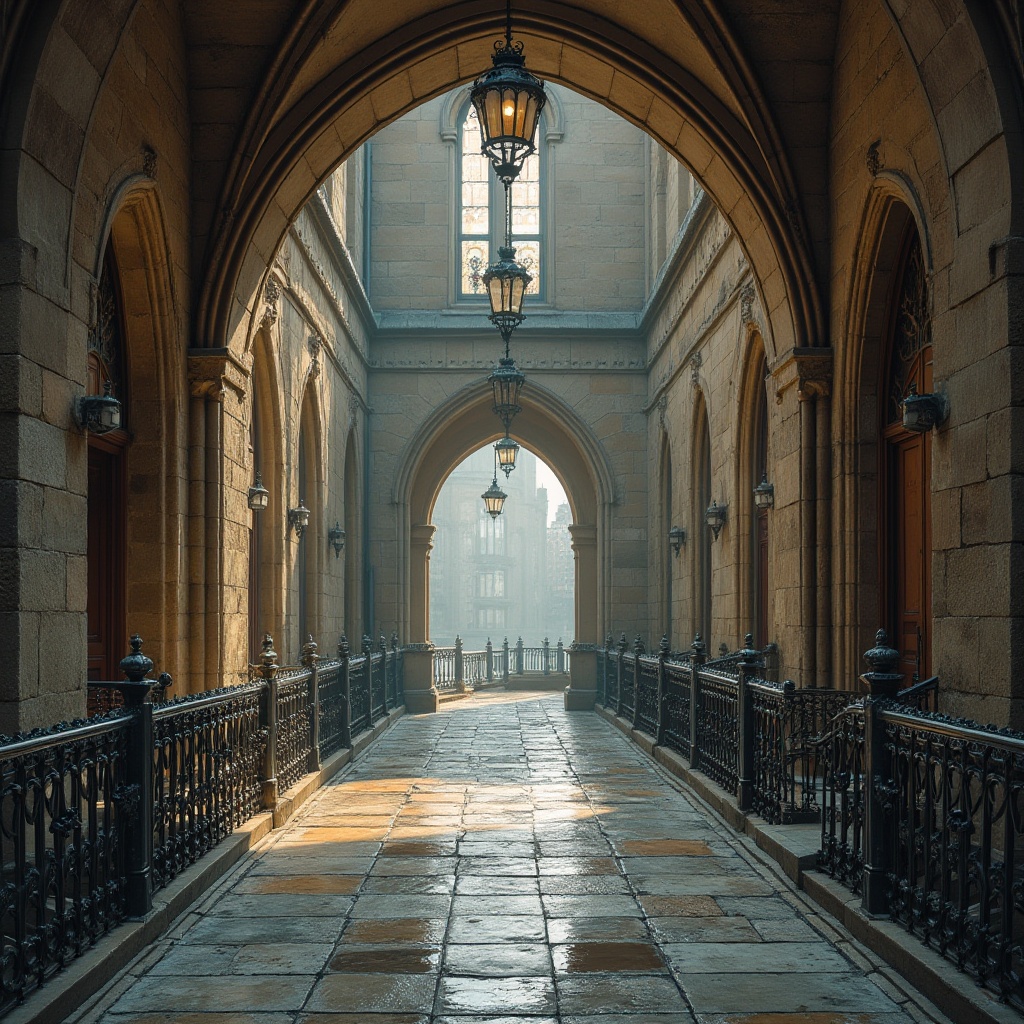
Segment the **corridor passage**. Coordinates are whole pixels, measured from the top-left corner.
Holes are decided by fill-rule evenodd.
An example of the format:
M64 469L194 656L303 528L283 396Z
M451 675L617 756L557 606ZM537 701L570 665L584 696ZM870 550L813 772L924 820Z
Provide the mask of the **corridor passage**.
M898 1024L943 1019L902 981L820 916L812 904L760 861L749 843L707 812L627 740L595 714L563 712L560 695L499 693L446 704L438 715L402 719L367 755L325 787L290 824L267 839L100 997L69 1020L107 1024L443 1024L695 1024Z

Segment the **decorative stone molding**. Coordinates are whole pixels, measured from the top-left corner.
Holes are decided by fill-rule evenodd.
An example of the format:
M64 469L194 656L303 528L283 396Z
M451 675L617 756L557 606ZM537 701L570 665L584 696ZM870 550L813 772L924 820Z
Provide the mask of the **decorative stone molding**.
M833 370L833 350L829 348L793 348L772 371L772 377L775 381L776 399L777 404L782 404L784 392L792 386L796 384L798 402L830 395Z
M278 305L281 294L281 285L272 275L267 280L264 291L265 307L259 323L259 328L265 327L270 328L276 323L279 314Z
M219 349L190 349L188 356L188 376L192 397L207 397L221 402L227 390L233 391L238 399L242 399L246 394L249 371L240 361L225 348Z
M315 331L308 336L308 347L311 359L309 367L308 374L310 380L316 380L320 375L321 369L320 358L320 354L323 347L323 338Z
M879 151L881 140L877 139L869 145L866 154L866 165L869 172L873 177L877 176L882 166L882 163Z

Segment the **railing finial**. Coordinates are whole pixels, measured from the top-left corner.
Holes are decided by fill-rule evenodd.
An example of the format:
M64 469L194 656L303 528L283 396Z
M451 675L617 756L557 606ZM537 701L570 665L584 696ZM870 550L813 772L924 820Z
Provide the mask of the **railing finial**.
M130 639L130 653L120 661L120 667L126 678L133 683L140 683L153 667L153 661L142 653L143 641L139 634L135 632Z

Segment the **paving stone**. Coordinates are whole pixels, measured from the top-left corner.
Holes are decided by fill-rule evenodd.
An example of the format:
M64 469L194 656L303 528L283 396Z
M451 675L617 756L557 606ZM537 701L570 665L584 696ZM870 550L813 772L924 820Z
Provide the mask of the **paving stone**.
M306 1004L307 1009L317 1011L361 1012L367 1014L403 1012L408 1013L430 1013L437 981L433 975L332 973L324 976L315 985Z
M866 1014L898 1012L898 1007L881 990L860 974L848 973L801 973L797 984L791 974L742 973L680 973L678 977L695 1012L763 1012L769 1007L776 1013L827 1011Z
M185 984L179 976L160 976L151 974L137 980L110 1010L115 1014L134 1012L159 1012L168 1007L181 1011L268 1011L294 1009L301 1006L316 979L311 975L288 976L276 975L264 979L247 976L192 976Z
M451 943L447 947L444 964L445 969L448 974L487 977L516 976L552 976L552 953L546 943L463 944Z
M307 875L301 874L274 877L262 876L248 877L236 884L233 890L238 893L259 894L277 894L282 893L295 894L345 895L354 893L364 878L360 875Z
M683 1013L688 1008L674 981L662 976L614 975L569 976L558 979L559 1010L563 1014L604 1014L626 1011L651 1011Z
M354 919L367 918L412 918L416 917L435 918L447 916L451 902L451 897L444 895L366 895L356 897L351 909L351 915Z
M476 896L497 894L516 895L526 895L539 893L540 889L538 884L542 879L520 876L505 878L499 876L463 875L457 879L455 891L457 896Z
M446 919L361 919L363 920L349 920L341 940L346 943L424 943L431 944L443 941L447 925Z
M307 943L335 942L344 923L333 917L298 918L280 917L267 917L247 918L223 916L210 916L204 918L186 933L184 940L189 943L224 944L242 945L277 941Z
M500 1013L512 1007L524 1014L550 1014L555 1012L556 1006L555 986L552 979L539 977L508 977L481 979L457 976L442 978L434 1011L439 1014L461 1014Z
M727 943L738 942L762 943L762 937L746 919L738 917L687 917L669 916L667 917L651 917L648 923L655 937L664 944L698 942L696 943L715 942Z
M440 969L441 951L440 946L410 946L402 947L382 945L363 945L349 944L340 946L336 954L332 956L327 966L331 972L348 973L421 974L435 973Z

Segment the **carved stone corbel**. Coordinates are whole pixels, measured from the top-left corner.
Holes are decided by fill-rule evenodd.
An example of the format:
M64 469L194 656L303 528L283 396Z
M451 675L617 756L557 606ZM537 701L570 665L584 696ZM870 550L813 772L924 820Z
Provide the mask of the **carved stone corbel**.
M229 389L240 401L246 394L249 371L240 361L225 348L219 349L190 349L188 357L188 378L192 397L207 397L221 402Z
M795 348L786 355L772 371L772 377L775 383L776 403L781 404L786 390L795 385L798 402L820 397L827 397L831 392L833 361L833 348Z

